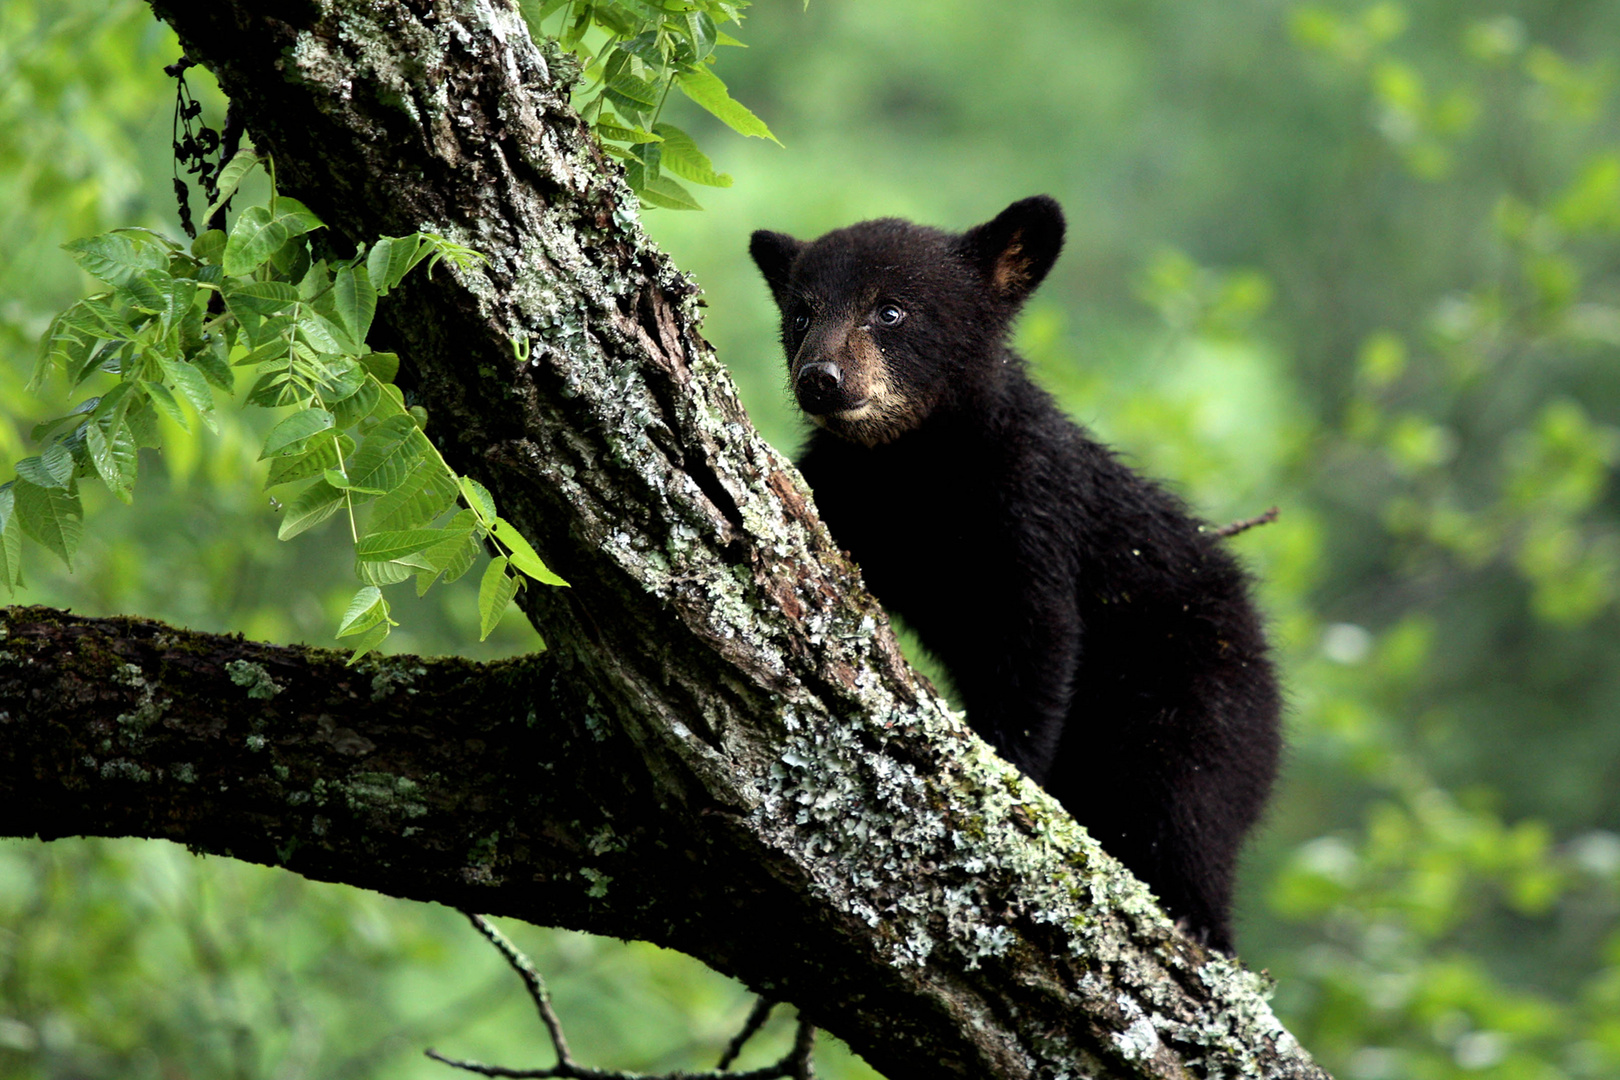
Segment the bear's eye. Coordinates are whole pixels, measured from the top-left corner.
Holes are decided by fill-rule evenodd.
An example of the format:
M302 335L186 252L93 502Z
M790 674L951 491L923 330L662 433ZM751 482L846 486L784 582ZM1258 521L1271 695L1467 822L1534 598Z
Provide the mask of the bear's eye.
M895 304L885 304L876 311L876 319L879 324L885 326L897 326L905 317L905 311Z
M806 313L802 311L793 316L791 325L794 332L801 333L807 329L810 323L810 316Z

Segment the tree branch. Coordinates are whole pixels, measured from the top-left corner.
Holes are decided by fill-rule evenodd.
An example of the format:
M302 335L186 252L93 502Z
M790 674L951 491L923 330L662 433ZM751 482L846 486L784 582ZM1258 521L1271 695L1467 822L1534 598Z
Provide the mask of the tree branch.
M634 200L567 106L569 59L533 47L515 11L489 0L153 3L215 74L288 189L323 216L341 244L428 228L486 253L487 267L401 288L378 313L449 461L484 482L573 590L527 589L523 603L552 648L544 657L485 668L397 657L346 673L333 656L131 625L92 645L89 624L24 613L6 645L5 780L8 832L149 834L393 893L667 945L701 958L840 1035L889 1077L1321 1075L1265 1006L1260 980L1179 937L1140 887L1040 792L992 754L902 661L883 616L817 520L800 478L753 430L699 330L695 290L640 233Z

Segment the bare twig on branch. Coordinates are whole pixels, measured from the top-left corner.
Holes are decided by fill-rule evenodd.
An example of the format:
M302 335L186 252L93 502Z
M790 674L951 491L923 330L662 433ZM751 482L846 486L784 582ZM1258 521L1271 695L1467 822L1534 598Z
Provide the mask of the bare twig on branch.
M1262 525L1274 522L1279 517L1279 508L1274 506L1261 514L1250 518L1240 520L1221 527L1214 531L1214 535L1219 538L1228 538Z
M462 910L481 935L493 945L522 980L551 1039L558 1061L553 1067L540 1069L518 1069L447 1057L430 1048L425 1051L426 1056L454 1068L484 1076L506 1078L567 1078L571 1080L814 1080L813 1056L814 1027L801 1018L791 1049L780 1060L762 1068L740 1072L727 1071L727 1066L764 1022L774 1004L760 997L738 1035L732 1040L718 1070L694 1072L682 1071L660 1074L595 1069L575 1063L543 979L529 958L490 922L482 916Z
M767 1020L776 1002L760 996L755 1002L741 1030L729 1043L716 1067L720 1070L725 1070L736 1060L745 1044L757 1033Z

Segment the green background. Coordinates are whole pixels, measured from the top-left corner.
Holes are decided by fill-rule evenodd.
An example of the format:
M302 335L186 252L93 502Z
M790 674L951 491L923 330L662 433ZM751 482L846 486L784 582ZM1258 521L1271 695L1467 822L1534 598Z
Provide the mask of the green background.
M1282 1020L1342 1079L1620 1077L1620 511L1611 483L1620 437L1620 4L1566 0L1298 4L1279 0L948 0L761 0L717 70L785 145L737 138L675 95L668 117L691 132L735 186L694 189L706 212L648 211L646 227L706 289L707 330L766 437L791 452L802 431L787 402L769 298L746 255L747 233L761 226L810 236L867 216L896 215L961 229L1036 191L1059 198L1071 225L1065 255L1020 322L1017 343L1068 410L1219 523L1280 506L1280 520L1231 541L1257 572L1288 682L1290 749L1283 785L1246 861L1239 915L1242 957L1275 977ZM421 1047L520 1066L550 1062L519 985L457 915L150 843L0 842L0 1077L447 1077ZM6 0L0 12L0 472L31 451L30 426L63 410L65 389L23 390L50 315L94 287L56 245L124 223L176 232L170 187L173 37L139 3ZM199 628L326 644L355 585L337 526L280 545L256 458L264 417L228 423L220 438L171 431L164 455L147 458L133 509L85 485L88 533L73 575L31 546L23 601L157 616ZM648 947L510 925L550 978L577 1052L593 1065L659 1069L707 1066L750 1006L747 992L684 958ZM480 647L473 579L400 606L392 650L499 655L538 647L538 636L513 618ZM871 1075L826 1039L824 1076ZM746 1063L779 1053L789 1033L784 1017ZM221 103L202 72L192 73L216 126Z

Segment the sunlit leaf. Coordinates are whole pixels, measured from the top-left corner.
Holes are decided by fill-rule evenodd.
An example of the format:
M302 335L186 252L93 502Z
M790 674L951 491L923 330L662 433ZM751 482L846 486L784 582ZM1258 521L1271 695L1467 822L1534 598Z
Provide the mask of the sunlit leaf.
M319 479L302 491L285 509L278 533L278 539L287 540L319 524L333 515L345 502L345 494L329 485L324 479Z
M14 511L24 533L58 555L71 570L73 555L79 546L82 530L82 509L77 494L63 488L41 487L19 475L12 488L14 496Z
M480 584L478 604L480 615L480 640L486 640L500 621L519 586L519 579L507 573L507 560L503 557L496 557L487 567Z
M495 538L509 550L511 566L544 584L556 586L567 586L567 582L547 567L519 531L503 518L496 517L493 530Z
M746 136L765 138L778 142L765 123L744 106L731 98L724 84L705 64L693 71L683 72L677 76L677 83L685 94L734 130Z
M341 620L336 636L341 637L363 632L387 618L388 604L377 587L367 585L359 589L349 603Z
M311 408L294 413L276 425L267 436L259 459L262 460L287 449L322 431L333 427L334 419L332 414L323 409Z
M73 240L62 246L82 268L94 276L113 285L125 285L138 275L149 270L167 270L169 255L158 246L139 242L118 233L107 233L97 236Z
M203 220L210 220L217 212L233 195L244 178L261 160L253 146L243 146L221 169L216 180L217 196L206 209L203 215Z

